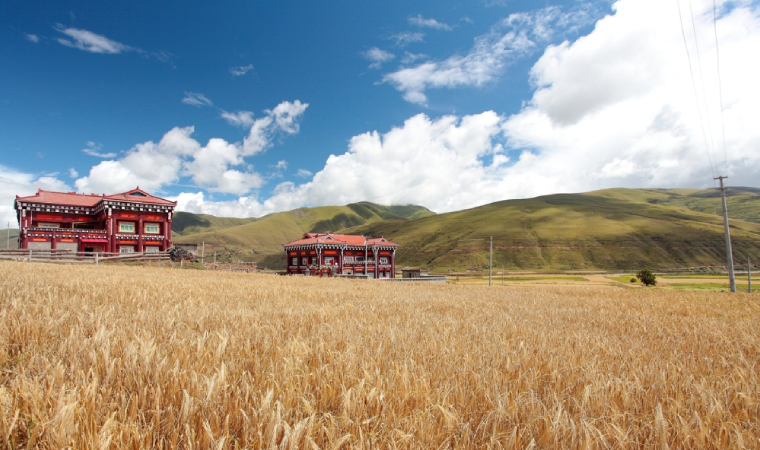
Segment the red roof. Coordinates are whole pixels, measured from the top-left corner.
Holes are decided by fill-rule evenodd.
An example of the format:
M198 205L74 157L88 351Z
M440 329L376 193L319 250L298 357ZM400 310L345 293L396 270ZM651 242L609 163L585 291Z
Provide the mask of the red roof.
M365 236L325 233L305 233L304 237L300 239L292 241L283 245L283 247L323 244L330 244L354 246L372 246L376 245L387 246L398 246L398 244L393 243L383 238L372 238L368 240Z
M142 203L158 204L161 205L176 206L177 202L172 202L152 195L142 190L138 188L122 193L110 195L104 195L104 199L116 201L124 201Z
M67 206L78 206L93 207L101 201L105 199L117 201L126 201L138 203L146 203L172 206L176 206L176 202L172 202L152 195L138 188L133 190L118 194L109 195L85 194L80 194L73 192L59 192L39 190L35 195L24 197L16 196L16 200L23 202L49 204Z
M74 192L69 192L67 193L39 190L36 194L31 196L23 197L16 196L16 201L35 203L76 206L85 206L92 207L102 200L102 196L93 194L78 194Z

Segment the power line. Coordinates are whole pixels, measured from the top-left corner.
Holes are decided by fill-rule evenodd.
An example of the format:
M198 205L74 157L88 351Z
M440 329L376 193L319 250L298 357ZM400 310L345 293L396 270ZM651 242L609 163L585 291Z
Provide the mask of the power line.
M675 0L678 6L679 20L681 28L683 40L687 56L687 59L695 98L697 105L697 109L699 116L705 147L708 157L713 178L715 178L715 168L714 170L712 159L707 141L703 118L701 112L698 95L691 62L689 49L688 48L688 44L685 33L680 5L680 0Z
M717 30L717 10L716 1L713 0L713 19L716 53L716 59L720 105L720 112L722 132L722 139L724 154L724 159L726 174L728 176L727 156L725 138L725 132L724 111L722 93L722 82L720 68L720 59Z
M713 152L713 158L715 162L716 171L718 170L717 155L712 129L710 109L707 97L705 78L701 61L701 54L698 42L698 38L691 0L688 0L691 20L694 37L696 52L696 54L698 61L699 76L703 93L703 98L707 119L708 133L710 136L710 142Z

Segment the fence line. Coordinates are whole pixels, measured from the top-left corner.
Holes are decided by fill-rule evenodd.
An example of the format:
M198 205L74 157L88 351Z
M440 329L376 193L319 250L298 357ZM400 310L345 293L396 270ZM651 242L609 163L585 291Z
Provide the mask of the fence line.
M58 250L54 249L44 250L22 249L15 250L0 250L0 259L25 260L29 262L38 261L38 262L69 263L96 264L114 261L156 261L169 260L169 252L145 252L123 253L95 252L76 252L69 250Z

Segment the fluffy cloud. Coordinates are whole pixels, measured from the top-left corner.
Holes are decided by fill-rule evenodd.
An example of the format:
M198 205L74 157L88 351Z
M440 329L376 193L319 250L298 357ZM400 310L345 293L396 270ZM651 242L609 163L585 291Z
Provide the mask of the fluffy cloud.
M135 145L122 159L105 161L91 168L88 175L76 180L75 185L80 192L116 192L128 190L138 185L144 189L156 191L167 185L175 183L182 177L189 177L196 185L209 191L244 195L263 185L265 179L246 163L245 158L263 152L272 145L272 141L279 133L294 134L299 132L299 120L309 105L297 100L293 102L282 102L273 109L265 111L265 115L255 120L246 115L250 120L250 131L242 143L230 143L222 139L213 138L204 146L192 138L194 127L176 127L166 133L158 143L150 141Z
M38 36L34 34L25 34L26 39L34 43L38 43L40 39L39 36Z
M376 47L374 47L362 53L365 59L372 61L372 64L369 65L370 68L379 68L385 62L392 60L395 56L394 54L383 50Z
M234 76L242 76L246 74L250 71L255 67L251 64L245 66L231 67L228 71Z
M411 43L419 42L423 42L424 38L424 33L418 32L404 32L391 35L389 39L394 40L397 47L404 47Z
M80 150L84 153L90 156L106 159L113 158L116 156L116 153L111 152L105 153L100 152L102 145L96 144L91 141L86 142L87 148Z
M432 18L426 19L421 15L414 17L409 17L408 22L412 25L429 28L441 30L451 31L452 27L447 24L439 22Z
M182 102L189 105L198 107L205 106L212 106L212 101L205 96L205 95L201 93L185 92L185 96L182 100Z
M13 208L13 203L16 196L26 196L35 194L38 189L58 191L71 191L72 189L65 183L54 176L46 175L41 176L17 171L0 165L0 228L5 228L9 222L12 228L18 226L15 212Z
M588 7L582 6L564 14L558 7L550 7L529 13L513 13L493 27L490 32L475 39L474 45L466 56L454 55L442 61L428 61L413 67L407 67L385 75L383 81L392 85L399 91L403 92L404 99L413 103L426 104L427 98L424 92L430 88L450 88L462 86L479 86L491 81L500 74L509 63L538 49L540 45L554 38L555 33L559 30L563 33L573 32L592 18Z
M59 24L54 28L71 39L59 38L56 40L63 45L93 53L99 53L116 54L129 51L134 51L139 50L127 45L114 41L103 36L86 30L73 28L66 28Z
M254 122L253 116L253 112L249 111L243 111L233 112L221 111L221 117L225 119L228 123L234 126L240 126L238 127L248 128L252 126Z
M713 173L728 173L731 184L757 186L760 175L760 131L757 127L760 92L756 79L760 63L749 56L760 46L760 8L752 4L720 3L717 27L720 46L727 156L723 162L715 50L712 34L712 3L706 0L694 1L695 25L702 52L704 91L697 71L697 87L707 138L703 138L677 13L657 0L623 0L614 4L614 14L601 19L591 33L574 41L548 46L530 72L535 94L518 113L506 118L490 111L470 116L430 118L421 114L383 134L374 131L353 137L345 154L329 156L323 169L303 184L281 183L269 198L262 200L249 197L229 202L213 202L194 192L179 197L181 207L192 211L237 216L255 216L307 205L333 205L365 200L388 204L420 203L438 212L457 210L509 198L521 198L560 192L580 192L611 187L711 187ZM687 41L693 46L694 34L687 29ZM721 163L711 168L710 159Z

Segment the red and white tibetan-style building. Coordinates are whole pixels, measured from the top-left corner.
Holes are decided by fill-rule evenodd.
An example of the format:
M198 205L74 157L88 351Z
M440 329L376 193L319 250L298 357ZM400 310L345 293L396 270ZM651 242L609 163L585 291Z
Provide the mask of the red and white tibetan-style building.
M335 234L306 233L302 238L282 245L287 256L287 274L315 274L325 270L343 275L365 275L369 278L395 278L395 253L399 244L388 241L382 237L369 239L364 236Z
M171 247L171 226L172 216L176 203L149 194L139 188L122 193L111 195L79 194L72 192L65 193L39 190L34 196L16 197L14 204L20 226L19 247L25 249L51 250L55 249L79 252L117 252L122 253L163 251Z

